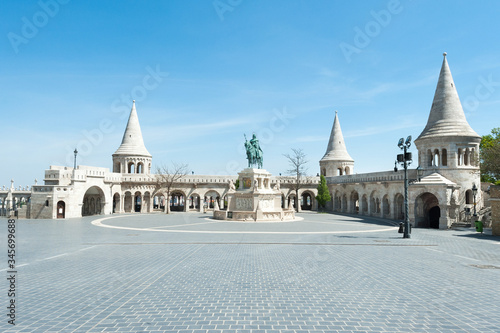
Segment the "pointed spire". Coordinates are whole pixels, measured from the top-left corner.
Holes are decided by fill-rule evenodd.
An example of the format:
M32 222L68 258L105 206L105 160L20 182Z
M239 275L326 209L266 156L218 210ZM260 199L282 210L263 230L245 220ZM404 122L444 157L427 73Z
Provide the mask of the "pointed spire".
M471 128L466 119L451 73L446 57L447 53L445 51L443 61L431 109L426 127L424 129L417 139L432 137L453 136L478 136L478 134Z
M134 100L126 128L124 134L121 145L113 155L135 155L146 156L151 157L151 155L147 150L144 144L143 138L135 105L135 100Z
M338 113L339 112L335 111L335 117L331 132L331 133L327 150L321 161L332 160L350 161L354 161L348 153L345 144L339 121L338 117Z

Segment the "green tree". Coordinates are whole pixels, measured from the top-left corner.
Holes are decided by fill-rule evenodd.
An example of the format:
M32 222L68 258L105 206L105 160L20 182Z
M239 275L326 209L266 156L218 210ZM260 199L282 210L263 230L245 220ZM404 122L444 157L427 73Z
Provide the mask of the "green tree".
M500 184L500 127L498 128L492 128L491 134L485 135L482 137L480 145L480 159L481 181L488 182L496 183Z
M318 194L316 197L316 199L320 208L325 208L326 203L330 201L331 200L331 196L329 192L329 190L327 186L325 177L322 174L320 177L320 182L317 189L318 189Z

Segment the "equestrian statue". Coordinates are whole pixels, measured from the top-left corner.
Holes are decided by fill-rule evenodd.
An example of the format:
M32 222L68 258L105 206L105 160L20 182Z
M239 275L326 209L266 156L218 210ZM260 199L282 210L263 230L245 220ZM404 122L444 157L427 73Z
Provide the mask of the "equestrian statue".
M263 163L263 153L255 134L253 134L253 136L251 140L247 141L246 135L244 135L245 137L245 145L247 156L248 162L248 166L249 168L255 166L257 166L257 168L262 169Z

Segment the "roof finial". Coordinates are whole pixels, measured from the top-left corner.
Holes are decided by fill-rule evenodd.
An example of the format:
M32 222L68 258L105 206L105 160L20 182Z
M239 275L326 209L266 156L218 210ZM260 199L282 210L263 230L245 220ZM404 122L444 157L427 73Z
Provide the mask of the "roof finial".
M335 114L339 113L337 112L339 111L335 110Z
M446 51L445 53L444 51L443 56L446 57L447 53Z

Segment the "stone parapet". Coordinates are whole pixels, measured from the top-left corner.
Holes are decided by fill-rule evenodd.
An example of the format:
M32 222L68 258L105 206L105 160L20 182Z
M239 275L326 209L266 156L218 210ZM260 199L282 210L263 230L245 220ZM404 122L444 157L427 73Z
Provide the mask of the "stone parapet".
M500 186L496 185L498 186L491 186L490 189L490 201L492 212L491 210L492 222L492 234L495 235L500 236Z

